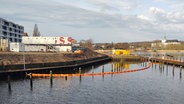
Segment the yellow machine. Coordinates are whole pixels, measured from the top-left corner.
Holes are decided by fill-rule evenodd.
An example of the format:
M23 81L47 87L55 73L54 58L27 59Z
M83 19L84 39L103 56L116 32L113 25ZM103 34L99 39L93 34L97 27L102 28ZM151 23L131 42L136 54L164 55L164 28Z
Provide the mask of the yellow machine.
M115 55L130 55L130 50L124 50L118 49L116 50L112 50L112 54Z

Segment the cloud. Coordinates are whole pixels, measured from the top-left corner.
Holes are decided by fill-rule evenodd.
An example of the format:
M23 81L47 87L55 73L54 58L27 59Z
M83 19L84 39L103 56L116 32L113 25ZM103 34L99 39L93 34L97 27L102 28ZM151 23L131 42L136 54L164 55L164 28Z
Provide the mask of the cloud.
M179 4L174 2L174 3L171 7L176 9L171 10L164 8L160 8L152 4L155 3L147 4L143 4L143 2L140 6L137 2L126 0L77 0L79 1L73 0L61 1L55 0L26 0L23 2L20 0L0 0L1 3L0 8L0 15L4 18L11 21L16 22L24 26L27 33L32 34L34 24L38 24L38 27L43 36L53 35L57 36L64 35L70 35L78 40L92 38L96 42L100 42L125 41L132 41L151 40L158 39L164 37L160 34L167 34L172 37L181 36L184 34L184 13L181 11L177 11L176 5L180 5L182 7L181 3ZM170 3L167 1L155 1L161 3L165 2ZM148 7L150 9L144 9ZM141 6L145 5L146 7Z

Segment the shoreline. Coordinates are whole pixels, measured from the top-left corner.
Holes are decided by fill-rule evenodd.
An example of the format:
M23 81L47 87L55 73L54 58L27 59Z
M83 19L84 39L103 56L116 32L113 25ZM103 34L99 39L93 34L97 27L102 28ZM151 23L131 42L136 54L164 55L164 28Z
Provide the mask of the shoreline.
M26 53L20 52L22 53L8 52L0 52L0 73L1 75L5 73L7 74L10 73L28 72L46 70L51 70L67 68L75 68L84 67L88 65L93 65L108 61L112 60L110 59L112 58L106 55L91 51L92 50L88 50L83 53L84 54L65 53L48 53L32 52ZM23 60L24 59L25 56L25 65ZM23 56L24 54L24 58Z

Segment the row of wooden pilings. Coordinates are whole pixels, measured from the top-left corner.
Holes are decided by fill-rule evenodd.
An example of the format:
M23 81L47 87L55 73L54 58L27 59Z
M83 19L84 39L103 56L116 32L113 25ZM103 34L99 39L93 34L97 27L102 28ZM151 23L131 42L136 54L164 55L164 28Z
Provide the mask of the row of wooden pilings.
M179 67L180 72L179 70L180 80L182 77L182 72L184 65L184 63L182 62L178 62L174 60L170 60L156 59L150 59L150 62L151 60L154 64L155 62L155 68L156 70L156 65L159 64L159 68L160 70L161 71L165 69L164 66L165 64L166 68L167 71L166 71L168 75L168 67L169 65L172 66L172 73L174 77L174 73L175 67ZM152 67L153 69L153 65L152 63Z
M33 85L33 75L34 74L30 73L26 75L30 76L29 77L30 81L30 88L32 91ZM8 87L8 89L11 90L11 77L9 74L7 77ZM53 73L51 69L50 71L49 77L50 79L50 84L52 87L53 83ZM82 79L82 74L81 76L82 72L82 71L81 67L78 68L80 76L79 77L80 82ZM102 66L102 73L104 73L104 66ZM68 75L64 76L65 80L67 80L68 76L66 76ZM92 68L93 70L94 68L94 67L93 65ZM93 71L92 73L94 73L94 70ZM103 77L104 79L104 74Z

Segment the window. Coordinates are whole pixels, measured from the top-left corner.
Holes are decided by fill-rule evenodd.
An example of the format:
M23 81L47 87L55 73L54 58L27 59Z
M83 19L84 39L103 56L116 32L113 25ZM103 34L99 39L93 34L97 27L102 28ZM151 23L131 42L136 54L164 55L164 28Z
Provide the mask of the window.
M9 26L9 23L5 21L4 20L4 25Z
M1 27L5 30L7 30L7 27L5 26Z
M9 31L12 31L12 28L9 28Z
M11 37L10 40L11 43L13 41Z
M3 35L6 36L7 34L7 32L3 32Z
M16 28L16 26L17 25L13 24L13 27Z

